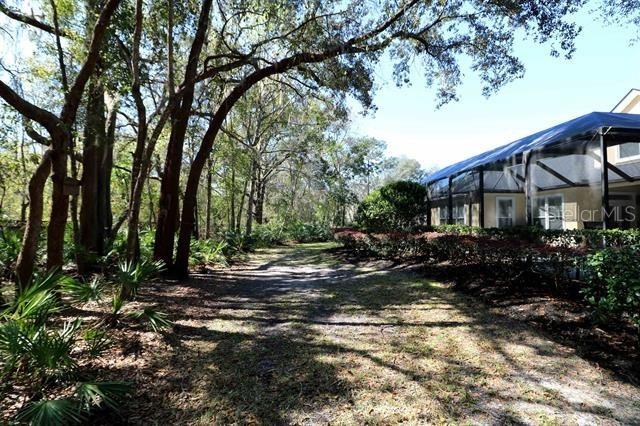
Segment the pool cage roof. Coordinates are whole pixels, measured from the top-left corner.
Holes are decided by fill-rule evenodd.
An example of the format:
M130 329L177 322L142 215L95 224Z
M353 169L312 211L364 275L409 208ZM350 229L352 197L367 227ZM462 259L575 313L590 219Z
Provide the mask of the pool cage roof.
M626 130L640 133L640 114L611 113L601 112L593 112L536 133L446 167L428 177L427 184L431 184L440 180L474 170L489 164L504 162L530 151L540 151L544 148L548 149L553 146L581 140L589 140L602 131L608 134Z

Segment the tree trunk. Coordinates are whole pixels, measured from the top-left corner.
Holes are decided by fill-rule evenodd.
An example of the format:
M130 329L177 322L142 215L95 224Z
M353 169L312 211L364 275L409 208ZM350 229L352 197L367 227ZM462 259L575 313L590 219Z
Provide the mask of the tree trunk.
M183 147L194 96L194 80L197 73L199 59L206 37L212 0L203 0L196 33L192 44L184 77L184 87L179 105L172 113L172 127L163 172L160 192L159 209L154 246L154 258L162 260L170 268L173 263L174 240L179 218L179 184L182 161ZM193 222L193 206L188 219ZM191 222L188 232L190 237L193 224Z
M207 173L206 206L206 213L205 234L205 238L207 239L211 238L211 231L212 197L212 165L210 160L209 165Z
M113 214L111 200L111 178L113 167L113 153L115 142L115 138L116 116L118 108L117 100L107 94L106 136L103 150L98 179L98 187L99 191L98 196L99 203L98 216L98 221L103 231L104 239L110 241L116 236L113 227ZM99 254L104 255L107 248L104 243Z
M43 193L51 168L51 150L46 150L39 164L31 178L28 185L29 203L29 213L21 248L17 261L16 272L18 295L22 292L29 283L33 272L38 244L38 240L40 235L43 215Z
M6 187L4 186L2 186L2 191L1 189L2 194L0 197L0 216L2 216L4 201L6 193Z
M236 218L236 226L235 230L239 235L240 231L241 225L241 220L243 212L243 208L245 203L245 199L247 194L247 190L249 182L248 178L247 180L244 181L241 199L238 205L238 210Z
M72 194L70 202L70 213L72 225L73 239L74 244L76 248L80 246L80 231L78 209L78 203L79 199L77 194ZM71 162L71 176L74 180L78 180L78 173L77 164L75 160L76 146L75 139L72 135L72 145L70 146Z
M251 237L253 222L255 211L255 198L257 182L256 183L257 177L256 178L257 169L256 171L257 166L254 160L251 167L251 180L249 194L247 202L247 209L245 225L245 234L244 238L247 240Z
M227 116L237 101L253 86L264 79L277 74L283 73L304 63L317 63L344 53L347 46L338 46L324 52L318 53L303 53L294 55L257 70L245 77L224 99L212 117L190 169L186 185L182 213L182 221L176 254L176 260L173 270L174 275L185 278L188 274L188 262L190 250L190 239L194 223L194 212L196 204L196 196L201 176L206 162L212 150L216 138ZM159 227L156 236L156 248L158 243ZM172 241L169 241L172 249L173 247ZM167 234L164 239L170 239Z
M106 121L104 95L104 88L99 80L99 75L94 75L90 81L88 90L82 162L83 166L81 193L80 226L80 242L82 249L78 256L78 269L81 274L87 274L93 266L92 259L97 255L102 254L104 236L104 227L99 218L105 214L99 212L101 205L100 196L104 191L99 184L104 183L100 177L105 148L106 134Z
M51 155L52 171L52 202L49 223L47 233L47 270L63 267L64 261L64 241L69 203L69 197L65 190L65 182L67 175L67 156L64 150L68 145L71 137L68 133L65 137L57 136L52 136L52 145L57 146L62 148L54 148ZM60 140L55 141L56 137Z
M198 204L197 202L194 211L194 221L193 234L193 238L197 240L200 238L200 233L199 228L200 230L199 223L199 219L200 215L199 214Z
M71 129L76 119L78 108L87 82L95 70L104 36L108 28L112 16L121 0L107 0L97 20L91 36L91 40L86 58L78 72L75 81L66 94L64 103L59 117L28 102L0 80L0 96L26 118L37 122L45 128L51 137L51 163L53 188L50 220L47 232L47 265L48 269L62 267L64 259L63 255L65 228L68 214L69 200L68 194L65 190L65 183L67 175L67 153L72 142ZM34 223L37 228L42 225Z
M129 204L126 257L130 261L138 261L140 254L140 246L138 229L143 190L147 179L152 157L156 142L165 123L172 110L172 105L168 104L159 121L149 141L147 141L148 129L146 110L141 91L140 71L139 67L140 57L140 48L143 26L143 0L137 0L136 3L134 39L131 60L132 91L136 107L138 122L138 130L131 177L131 190ZM170 18L167 41L168 45L169 81L169 87L173 91L173 19L173 11L171 2L169 2L169 10ZM170 95L174 95L171 90Z
M266 185L266 181L263 179L258 182L258 188L256 196L255 218L256 224L263 224L264 220L264 206Z
M235 210L236 206L235 205L236 201L235 196L236 191L235 190L235 163L232 167L231 176L231 192L230 207L229 230L234 231L236 230Z

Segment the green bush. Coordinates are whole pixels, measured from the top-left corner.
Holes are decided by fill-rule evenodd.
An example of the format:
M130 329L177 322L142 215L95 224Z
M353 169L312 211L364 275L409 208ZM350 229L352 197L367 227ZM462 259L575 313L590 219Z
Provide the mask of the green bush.
M329 241L332 237L332 232L330 227L324 224L318 223L317 222L307 223L299 221L295 221L286 226L285 235L291 240L302 243L317 242L322 242Z
M125 261L119 263L115 276L116 282L121 287L121 293L127 298L129 295L136 296L142 283L150 279L164 270L165 268L164 262L145 259L145 260L137 262Z
M8 278L11 274L20 251L21 245L21 233L17 230L6 228L0 228L0 277Z
M427 193L425 186L415 182L405 181L400 181L388 184L370 193L359 205L356 214L356 223L364 230L371 232L398 231L412 230L426 214L428 205L426 201Z
M211 266L215 265L228 266L229 264L227 254L228 243L224 240L219 241L211 239L203 239L199 240L192 240L190 254L190 264L193 266Z
M255 225L248 241L245 242L245 246L259 248L276 246L284 243L287 239L285 231L284 223L280 221L272 221L272 222Z
M598 251L588 256L585 262L585 277L586 285L583 291L586 299L594 309L597 320L604 321L617 317L627 317L640 329L640 253L637 247L609 248Z
M19 412L14 420L21 424L77 424L85 422L92 410L104 407L117 411L121 400L130 390L129 384L119 382L82 382L75 389L73 395L64 398L50 399L51 395L61 391L65 393L71 384L80 378L77 369L77 341L82 323L80 319L67 321L60 326L59 320L53 316L62 309L62 302L56 293L64 281L71 282L69 278L57 272L53 272L47 275L34 278L27 289L16 297L9 307L0 313L0 381L13 381L29 391L31 399ZM93 333L85 332L85 340L88 345L88 353L95 357L106 348L106 333L92 328ZM77 293L84 295L84 290Z
M256 225L252 233L250 240L245 242L245 245L256 248L277 246L289 241L293 241L303 243L329 241L332 237L332 230L326 225L314 222L308 223L296 221L286 224L282 221L278 220L274 220L270 222Z

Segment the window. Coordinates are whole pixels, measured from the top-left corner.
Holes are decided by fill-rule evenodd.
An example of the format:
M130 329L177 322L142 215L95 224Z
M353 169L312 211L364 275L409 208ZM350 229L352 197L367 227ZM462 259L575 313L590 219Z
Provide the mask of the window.
M465 225L465 207L464 203L458 203L453 206L453 220L455 224Z
M440 207L439 210L439 214L440 222L438 222L442 225L443 224L447 224L448 222L448 207Z
M496 200L496 223L498 228L505 228L514 226L515 222L515 198L511 197L498 197Z
M640 143L636 142L629 142L618 145L618 160L631 160L640 158Z
M564 204L562 195L552 195L544 197L539 197L535 198L533 206L533 223L546 229L563 229L564 225L564 218L563 214Z

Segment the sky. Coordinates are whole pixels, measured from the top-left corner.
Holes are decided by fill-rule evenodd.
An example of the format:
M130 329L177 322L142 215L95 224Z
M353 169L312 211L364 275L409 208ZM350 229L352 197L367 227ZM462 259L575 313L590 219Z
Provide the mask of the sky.
M632 44L636 29L630 26L608 26L592 14L583 12L573 19L584 28L576 41L577 50L570 60L550 56L550 47L523 40L516 43L515 52L526 67L525 77L505 85L498 93L486 99L481 93L481 83L471 72L467 70L458 93L460 100L436 109L435 91L427 88L419 72L412 72L411 87L397 88L393 82L391 65L385 60L376 70L376 83L381 85L374 99L378 109L374 114L363 117L355 107L352 113L354 133L380 138L387 143L389 155L415 158L426 168L440 168L482 152L587 113L595 111L610 111L631 88L640 88L640 43Z

